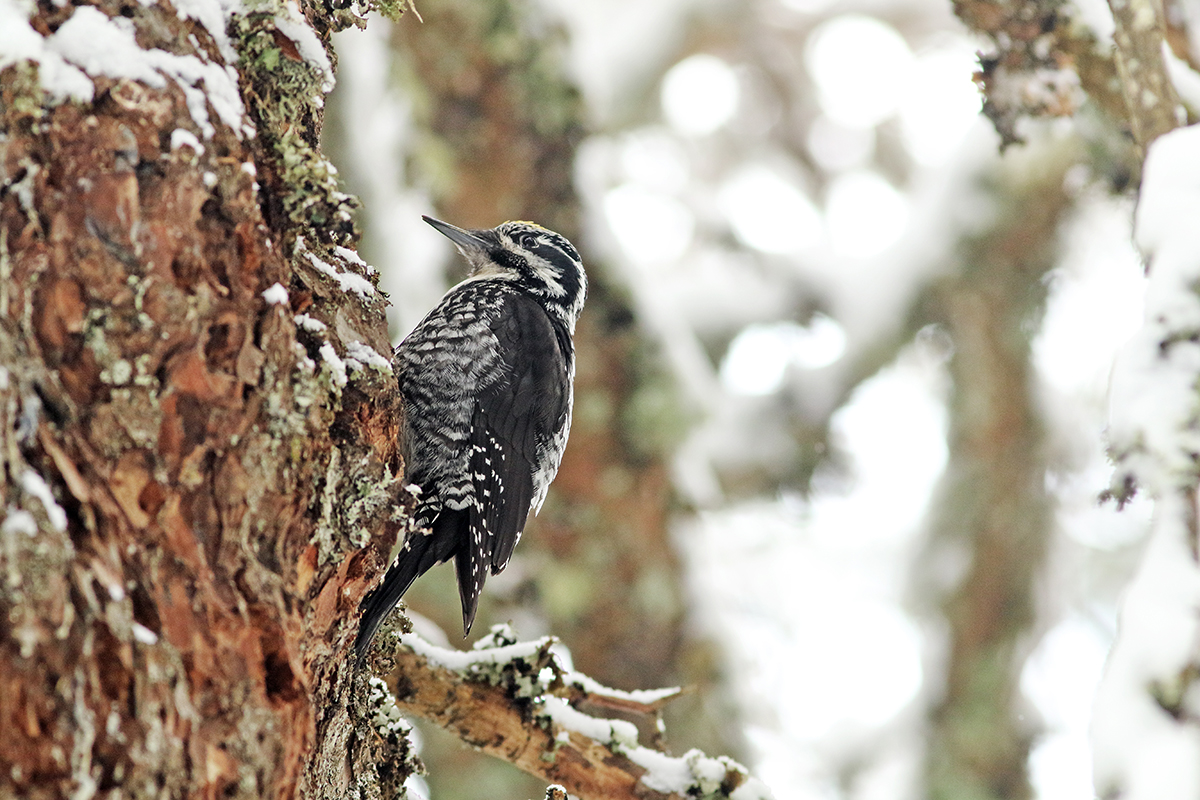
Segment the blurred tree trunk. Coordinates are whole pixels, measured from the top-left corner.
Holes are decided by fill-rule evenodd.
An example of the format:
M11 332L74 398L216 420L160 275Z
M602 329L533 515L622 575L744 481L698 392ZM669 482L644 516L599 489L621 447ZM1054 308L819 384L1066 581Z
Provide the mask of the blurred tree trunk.
M322 75L268 13L228 20L231 43L167 5L103 3L98 6L38 5L27 29L14 9L4 24L36 52L46 83L70 70L53 53L79 58L95 96L57 105L40 89L38 65L17 53L0 57L0 341L0 798L393 796L409 770L400 743L375 737L351 699L353 615L384 563L375 544L393 541L400 522L386 511L401 504L397 393L392 376L342 360L351 341L387 354L383 301L364 270L326 247L349 242L350 198L336 192L316 147ZM104 76L103 69L125 69L153 47L159 85ZM129 44L119 63L74 54L81 38ZM326 323L319 334L296 328L297 311ZM304 20L289 16L290 31L321 45ZM332 19L310 9L310 21L327 37ZM77 38L46 40L68 22ZM306 252L341 277L335 282Z
M1031 796L1025 768L1035 725L1022 720L1018 681L1035 620L1035 585L1042 572L1053 519L1044 481L1047 465L1029 338L1039 329L1045 301L1045 274L1056 265L1058 228L1073 205L1062 184L1066 172L1080 157L1076 146L1044 145L1009 155L987 180L997 219L989 229L962 244L962 271L932 290L933 316L950 336L952 393L947 473L938 496L934 538L918 572L918 585L947 588L942 604L949 635L944 694L931 715L926 767L927 795L938 800L1017 800ZM947 570L954 574L947 587Z

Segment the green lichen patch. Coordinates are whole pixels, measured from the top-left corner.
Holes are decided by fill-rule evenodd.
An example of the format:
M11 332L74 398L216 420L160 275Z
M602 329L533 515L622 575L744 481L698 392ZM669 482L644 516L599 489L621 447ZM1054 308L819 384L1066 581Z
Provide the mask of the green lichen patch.
M322 242L342 244L352 243L359 235L353 216L360 206L356 198L339 190L335 168L321 154L318 144L323 114L325 76L317 68L300 57L294 44L276 29L274 15L258 13L237 18L230 26L240 53L243 96L258 131L258 138L266 150L261 177L273 190L268 208L286 227L319 238Z

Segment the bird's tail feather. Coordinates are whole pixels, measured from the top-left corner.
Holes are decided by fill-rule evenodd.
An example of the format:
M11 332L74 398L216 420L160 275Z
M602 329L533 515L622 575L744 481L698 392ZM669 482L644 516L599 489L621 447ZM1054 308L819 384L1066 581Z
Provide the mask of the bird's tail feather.
M435 565L449 559L453 554L459 540L453 535L446 535L446 528L456 528L463 525L466 512L445 509L433 523L431 531L419 530L413 533L389 569L380 585L364 599L359 631L355 646L357 658L362 662L378 629L388 614L403 596L414 581Z

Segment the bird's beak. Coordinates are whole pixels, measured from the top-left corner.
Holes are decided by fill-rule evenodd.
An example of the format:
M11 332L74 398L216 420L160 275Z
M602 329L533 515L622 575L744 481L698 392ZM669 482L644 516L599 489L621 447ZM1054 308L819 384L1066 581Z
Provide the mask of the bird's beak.
M472 252L487 251L489 244L471 232L442 221L423 215L423 220L448 238L466 255Z

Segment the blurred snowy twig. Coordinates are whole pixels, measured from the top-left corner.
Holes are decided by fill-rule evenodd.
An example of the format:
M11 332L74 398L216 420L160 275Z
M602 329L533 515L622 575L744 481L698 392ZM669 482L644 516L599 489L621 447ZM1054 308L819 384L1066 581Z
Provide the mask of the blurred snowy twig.
M1149 264L1144 326L1124 348L1113 370L1110 421L1111 451L1118 464L1112 493L1122 500L1134 486L1146 491L1157 503L1148 549L1122 603L1118 634L1098 694L1093 725L1097 787L1101 796L1137 800L1165 797L1200 797L1200 774L1194 754L1200 744L1200 698L1197 693L1200 670L1200 621L1200 561L1197 504L1200 451L1200 342L1196 331L1200 330L1200 231L1194 223L1200 211L1200 127L1194 126L1166 133L1150 145L1136 221L1136 239Z

